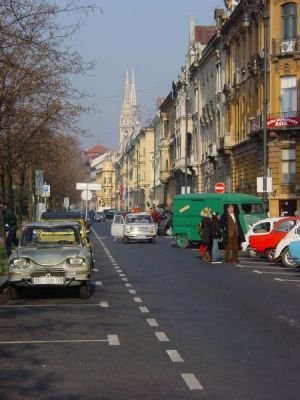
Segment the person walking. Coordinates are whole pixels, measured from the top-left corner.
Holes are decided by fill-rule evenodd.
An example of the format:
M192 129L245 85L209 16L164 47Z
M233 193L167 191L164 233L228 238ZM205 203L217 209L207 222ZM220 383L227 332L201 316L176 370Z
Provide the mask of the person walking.
M17 218L15 214L8 208L8 204L5 200L0 200L0 210L1 210L3 214L3 218L4 228L6 235L6 247L7 257L11 256L12 250L12 246L13 244L18 245L17 232L18 228L17 223Z
M221 240L222 236L222 230L220 226L219 215L217 212L213 212L212 217L211 226L212 246L212 253L211 251L212 259L212 264L214 264L221 263L219 253L219 241Z
M202 210L200 214L202 218L201 221L201 237L202 243L205 248L203 256L203 260L210 263L211 259L212 241L212 237L211 232L212 234L211 225L212 222L211 217L212 219L211 210L207 207Z
M225 248L225 262L232 262L236 263L239 262L238 255L239 257L239 248L241 243L245 241L244 235L238 216L239 213L237 208L233 204L229 204L222 215L220 221L220 225L223 230L223 241ZM230 254L232 254L232 258L230 258Z

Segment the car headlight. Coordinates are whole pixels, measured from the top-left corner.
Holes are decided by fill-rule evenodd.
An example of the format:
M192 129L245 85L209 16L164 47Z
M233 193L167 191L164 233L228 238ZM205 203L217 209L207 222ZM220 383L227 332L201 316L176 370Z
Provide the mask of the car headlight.
M76 257L72 258L68 258L67 263L68 261L68 264L76 266L81 266L86 264L84 259L79 257Z
M30 259L26 258L15 258L10 261L10 267L19 268L25 268L30 266Z
M155 232L155 228L151 228L153 229L150 229L150 234L154 234Z

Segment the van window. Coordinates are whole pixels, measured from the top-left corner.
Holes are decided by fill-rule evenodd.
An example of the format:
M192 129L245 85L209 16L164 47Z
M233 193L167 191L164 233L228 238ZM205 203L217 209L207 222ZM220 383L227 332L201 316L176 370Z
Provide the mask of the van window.
M241 206L242 210L244 214L251 214L260 213L258 214L264 213L263 207L262 204L252 203L242 203Z
M253 232L256 233L266 233L270 232L271 228L271 226L270 222L263 222L265 223L260 223L256 225L253 229Z

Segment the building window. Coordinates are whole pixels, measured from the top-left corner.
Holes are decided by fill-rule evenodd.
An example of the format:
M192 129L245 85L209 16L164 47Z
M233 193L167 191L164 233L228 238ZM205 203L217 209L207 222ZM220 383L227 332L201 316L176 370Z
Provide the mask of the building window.
M282 6L282 38L283 40L296 39L297 33L297 4L295 3L287 3Z
M296 76L287 76L285 77L281 77L281 112L282 114L287 113L291 116L291 112L296 112L297 110L297 80Z
M296 182L296 152L295 148L292 148L288 149L283 149L281 155L281 160L282 180L282 184L295 184Z

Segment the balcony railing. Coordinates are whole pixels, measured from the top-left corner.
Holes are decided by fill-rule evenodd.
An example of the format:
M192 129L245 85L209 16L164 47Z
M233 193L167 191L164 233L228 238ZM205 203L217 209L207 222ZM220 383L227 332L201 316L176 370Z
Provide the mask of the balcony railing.
M274 113L268 114L267 119L267 129L285 129L300 128L300 111L289 111L291 112ZM249 118L249 134L254 133L259 131L263 129L263 116L261 115L254 118Z
M300 38L298 35L297 37L288 39L282 39L284 38L278 39L273 39L272 42L272 53L275 54L286 55L294 53L300 51Z

